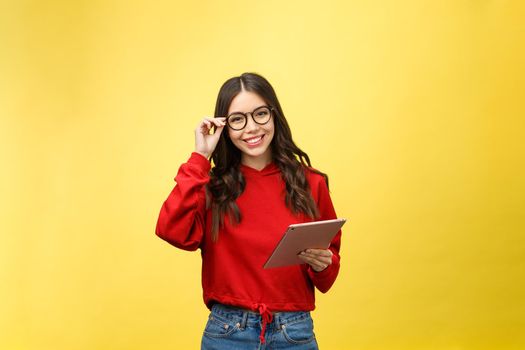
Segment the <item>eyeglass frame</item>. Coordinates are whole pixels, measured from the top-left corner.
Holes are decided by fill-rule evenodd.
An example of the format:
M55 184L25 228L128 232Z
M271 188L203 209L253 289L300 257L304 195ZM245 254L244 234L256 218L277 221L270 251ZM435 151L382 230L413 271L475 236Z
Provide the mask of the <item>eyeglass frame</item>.
M249 114L254 122L259 125L264 125L268 123L274 115L273 113L275 110L272 106L264 105L256 108L251 112L244 113L242 112L234 112L230 114L225 117L226 119L225 121L228 127L235 131L239 131L244 129L247 125L248 121L248 114ZM270 113L270 117L267 122L261 123L257 122L253 116L253 113L259 109L261 108L268 108ZM238 129L233 128L228 122L228 120L232 115L242 114L245 118L245 122L242 128Z

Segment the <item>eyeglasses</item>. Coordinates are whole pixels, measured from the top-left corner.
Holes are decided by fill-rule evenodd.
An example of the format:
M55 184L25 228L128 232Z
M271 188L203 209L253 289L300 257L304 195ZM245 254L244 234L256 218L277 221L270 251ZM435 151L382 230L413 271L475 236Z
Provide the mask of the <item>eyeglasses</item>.
M229 127L234 130L241 130L245 128L247 124L248 118L248 114L250 114L254 122L260 125L264 125L270 121L272 114L273 108L268 106L263 106L256 108L253 112L249 113L235 112L231 114L226 117L226 122Z

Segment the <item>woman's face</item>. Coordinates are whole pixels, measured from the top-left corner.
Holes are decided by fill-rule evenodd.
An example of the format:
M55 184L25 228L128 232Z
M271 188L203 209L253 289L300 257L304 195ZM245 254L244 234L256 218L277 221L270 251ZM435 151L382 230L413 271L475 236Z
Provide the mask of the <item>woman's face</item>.
M231 103L228 111L228 115L237 112L248 113L246 126L241 130L234 130L228 127L229 136L234 145L242 152L242 157L241 161L245 164L268 164L271 160L271 149L270 145L274 135L274 121L272 116L266 124L262 125L255 122L252 116L253 111L262 106L267 106L266 102L256 93L247 91L242 91L235 96Z

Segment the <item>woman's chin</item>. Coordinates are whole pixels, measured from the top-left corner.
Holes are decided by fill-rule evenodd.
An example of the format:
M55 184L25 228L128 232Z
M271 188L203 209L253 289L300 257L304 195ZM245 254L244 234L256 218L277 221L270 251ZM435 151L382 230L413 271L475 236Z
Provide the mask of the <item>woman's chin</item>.
M271 151L270 147L266 147L263 149L242 149L242 156L247 158L254 159L271 159Z

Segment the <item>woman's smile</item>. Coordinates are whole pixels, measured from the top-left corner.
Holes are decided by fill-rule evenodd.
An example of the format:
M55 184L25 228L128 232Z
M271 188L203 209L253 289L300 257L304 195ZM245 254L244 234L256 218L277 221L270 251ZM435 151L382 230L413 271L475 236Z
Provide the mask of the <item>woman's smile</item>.
M256 147L263 143L262 142L265 135L261 135L245 139L244 140L248 145L250 147Z

